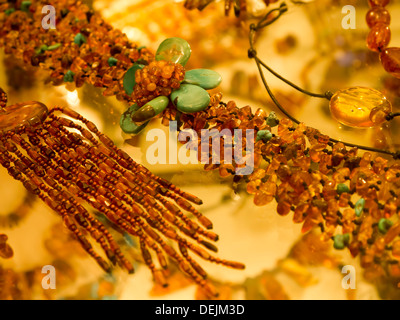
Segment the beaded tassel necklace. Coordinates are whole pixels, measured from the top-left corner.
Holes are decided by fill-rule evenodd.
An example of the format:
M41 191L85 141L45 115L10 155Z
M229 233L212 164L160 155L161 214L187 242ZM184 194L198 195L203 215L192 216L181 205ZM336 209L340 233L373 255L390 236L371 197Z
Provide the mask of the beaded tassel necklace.
M297 121L284 112L288 118L279 119L272 113L268 115L260 108L253 114L250 107L238 108L234 102L222 103L222 94L212 95L206 109L198 112L181 114L180 119L183 128L191 128L198 131L205 127L220 129L252 129L256 131L254 171L250 176L234 176L235 183L245 182L249 193L254 194L254 203L261 206L276 200L278 214L285 215L292 213L294 222L303 224L303 233L315 227L321 229L321 238L328 241L332 238L335 249L348 248L353 256L360 256L362 265L372 282L389 277L396 285L400 280L400 223L397 215L400 210L400 166L397 161L387 160L368 151L359 156L356 145L340 142L322 134L317 130ZM49 34L40 29L35 19L29 19L26 14L19 11L4 15L0 22L4 26L0 42L7 53L11 53L26 63L37 65L50 72L50 76L55 86L65 82L80 86L86 81L96 86L105 88L104 95L116 94L118 99L134 103L133 95L126 92L123 81L128 69L136 63L147 65L154 60L154 56L147 50L130 43L123 34L107 25L97 14L78 2L69 6L63 0L55 4L60 21L57 32ZM234 171L236 164L226 164L221 160L221 164L205 165L206 170L218 169L222 177L230 176ZM177 111L172 106L162 112L163 124L176 118ZM252 28L253 33L276 20L279 16L271 19L268 15ZM249 52L249 58L254 58L259 68L269 68L259 60L253 47ZM37 7L34 3L29 9L31 15L39 17ZM262 77L267 90L274 102L278 105L264 78ZM333 94L323 94L318 96L330 100ZM384 152L398 159L400 153ZM278 10L280 15L287 9L282 5ZM12 12L8 3L1 8ZM29 23L21 24L21 18L27 19ZM394 115L383 110L386 117ZM372 152L378 150L364 147ZM40 34L39 38L29 36Z
M93 257L105 271L110 272L110 265L97 253L87 237L89 236L101 246L109 261L121 266L131 273L134 271L131 263L126 259L121 250L103 224L91 214L80 202L81 199L90 206L103 214L123 231L138 238L144 261L152 272L156 282L166 286L162 270L168 267L167 255L178 263L182 271L213 296L217 293L205 280L206 272L189 256L189 250L206 260L239 269L245 268L242 264L219 259L211 255L200 246L215 251L216 247L205 239L216 241L219 237L208 229L212 228L211 222L193 207L188 201L201 205L201 199L182 191L167 181L154 175L145 168L135 162L123 151L117 148L110 139L99 131L94 124L74 111L66 108L56 107L49 111L44 105L38 102L29 102L4 107L0 116L0 162L14 179L21 181L26 189L37 196L62 217L65 225L76 237L88 254ZM196 216L205 229L187 217L181 210L185 210ZM3 256L10 256L5 237L0 250ZM166 241L171 240L178 243L180 254ZM74 121L55 114L59 112L74 119ZM201 246L192 243L181 235L189 237ZM153 256L157 256L158 266L153 262ZM70 132L73 128L80 133Z

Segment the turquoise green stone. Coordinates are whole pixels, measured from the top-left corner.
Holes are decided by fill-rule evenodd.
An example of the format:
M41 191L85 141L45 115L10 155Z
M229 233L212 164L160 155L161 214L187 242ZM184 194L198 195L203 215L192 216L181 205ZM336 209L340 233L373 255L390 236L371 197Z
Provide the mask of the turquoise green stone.
M159 46L156 53L155 58L158 61L163 60L170 61L181 64L183 66L185 66L191 55L191 50L190 46L186 40L176 37L172 37L174 38L169 38L163 41Z
M135 78L135 74L137 70L145 68L144 67L144 65L138 64L135 63L130 69L128 69L124 76L123 82L123 86L125 91L128 95L131 95L133 92L133 88L136 84Z
M52 50L59 49L57 48L61 47L61 43L57 43L57 44L52 45L47 48L47 50L51 51Z
M113 57L110 57L107 62L108 62L108 64L110 67L115 66L116 66L116 65L118 61L119 60Z
M11 13L15 12L15 9L14 8L10 8L8 9L7 9L4 11L6 15L10 15Z
M357 217L360 217L363 211L365 204L365 199L361 198L356 202L355 207L355 213Z
M136 123L132 121L132 114L140 108L137 104L134 104L126 111L123 113L120 119L120 126L122 130L126 133L131 134L137 134L140 132L147 126L148 122L145 123L141 125L137 125Z
M340 234L334 236L334 248L340 250L344 249L348 244L350 240L350 235L347 233L342 235Z
M345 184L341 183L337 185L337 189L336 190L338 194L346 193L350 192L350 190L348 186Z
M21 11L23 11L28 12L29 10L30 5L31 7L31 1L23 1L21 4Z
M207 90L215 88L221 83L222 79L221 75L216 72L212 70L206 69L193 69L185 72L185 77L182 83L189 84L197 85Z
M378 224L378 228L380 232L384 234L387 233L387 232L393 224L393 222L387 219L383 218L379 220Z
M136 122L137 123L141 123L149 120L163 111L168 106L169 102L169 101L168 97L164 96L160 96L150 101L143 106L135 112L132 116L132 121Z
M266 120L267 125L271 127L271 128L277 126L279 123L279 121L277 117L275 112L271 111L269 115Z
M41 54L45 52L47 49L48 51L48 46L46 45L41 45L40 47L35 50L36 55L37 54Z
M259 130L257 133L256 141L258 141L262 140L264 142L268 142L272 137L272 133L268 130Z
M187 84L182 84L179 89L176 90L171 93L171 99L174 104L178 110L184 113L192 113L200 111L206 109L210 102L210 97L207 91L200 87L195 85Z
M86 38L85 37L85 36L80 33L78 33L74 38L74 43L78 45L79 46L83 45L82 44L87 42Z
M75 74L70 70L68 70L65 74L63 79L65 83L66 82L73 82L74 80L74 76Z

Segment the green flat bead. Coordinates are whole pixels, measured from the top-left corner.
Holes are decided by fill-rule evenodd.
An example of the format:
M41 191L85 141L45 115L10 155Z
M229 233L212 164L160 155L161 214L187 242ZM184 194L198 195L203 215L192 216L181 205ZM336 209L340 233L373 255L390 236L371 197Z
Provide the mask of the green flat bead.
M135 77L135 72L140 69L144 69L144 65L139 64L135 64L129 69L128 69L124 76L123 81L123 85L125 92L129 95L131 95L133 92L133 88L136 84Z
M10 8L8 9L7 9L3 12L7 15L11 15L10 14L16 11L15 10L14 8Z
M267 142L272 138L272 133L268 130L259 130L257 133L256 142L261 140L266 143Z
M275 112L271 111L269 115L266 120L267 125L271 127L271 128L277 126L279 123L279 121L277 117Z
M382 233L384 234L387 233L387 232L393 224L393 222L387 219L383 218L379 220L378 225L378 230Z
M179 89L176 90L171 93L171 99L174 104L178 110L184 113L192 113L200 111L206 109L210 102L210 97L207 91L200 87L195 85L187 84L182 84Z
M337 193L342 194L342 193L346 193L350 192L350 191L349 187L345 184L341 183L337 185L337 190L336 188Z
M193 69L191 70L190 70L185 73L185 77L182 83L188 84L197 85L207 90L215 88L221 83L222 79L221 75L216 72L212 70L206 69Z
M361 198L355 203L355 213L357 217L360 217L363 211L365 204L365 199Z
M55 44L50 46L46 49L50 51L58 49L60 46L61 48L61 43L57 43Z
M164 96L160 96L150 101L143 106L135 112L132 115L132 121L139 123L150 120L152 118L162 112L168 106L169 102L169 101L168 97Z
M68 70L65 74L63 78L63 81L66 82L73 82L74 80L74 76L75 74L70 70Z
M108 62L108 64L110 67L115 66L116 66L116 65L118 61L119 60L113 57L110 57L107 62Z
M86 38L83 34L79 33L74 37L74 43L78 45L79 46L83 45L82 44L87 42Z
M45 52L47 49L48 51L48 46L46 45L41 45L40 47L35 50L36 55L37 54L41 54Z
M134 122L132 120L132 114L140 108L137 104L134 104L126 111L123 113L120 119L120 126L122 130L126 133L131 134L137 134L141 132L147 125L150 121L143 123L145 124L138 125Z
M186 40L176 37L172 37L174 38L169 38L163 41L159 46L156 53L155 58L158 61L163 60L170 61L181 64L183 66L185 66L191 55L191 50L190 46Z
M32 4L31 1L22 1L20 9L22 10L20 11L28 12L31 5Z
M348 244L350 239L350 237L348 233L342 235L340 234L334 236L334 248L340 250L344 249Z

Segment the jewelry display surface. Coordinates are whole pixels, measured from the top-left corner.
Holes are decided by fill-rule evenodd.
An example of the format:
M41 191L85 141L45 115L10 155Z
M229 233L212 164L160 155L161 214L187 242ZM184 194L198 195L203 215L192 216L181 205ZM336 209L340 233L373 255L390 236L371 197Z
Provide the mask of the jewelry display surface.
M128 106L113 97L104 97L99 89L87 84L78 89L52 86L44 82L45 76L29 68L23 76L17 70L23 67L4 64L1 69L0 87L7 88L8 100L14 105L23 101L38 100L49 106L60 105L69 107L93 122L137 162L186 191L199 197L204 203L198 208L210 220L219 236L219 255L246 264L246 270L232 270L206 262L201 264L223 299L373 299L398 297L398 292L388 283L370 283L373 275L364 275L358 257L353 259L348 252L333 249L332 242L322 243L317 230L302 234L302 225L293 223L293 215L279 216L274 202L260 207L253 203L254 196L245 192L246 184L238 184L233 177L220 177L217 171L204 171L202 164L154 164L148 152L153 142L146 139L146 133L153 129L161 130L169 137L168 144L176 143L166 127L160 125L160 119L152 120L140 135L132 136L121 131L118 120ZM375 55L367 50L364 39L369 30L363 18L369 9L366 3L357 8L357 29L343 29L340 24L343 17L340 4L329 1L312 1L301 6L289 4L288 14L263 30L256 43L259 57L288 79L314 92L335 91L352 86L367 86L382 91L392 103L393 112L398 110L398 83L387 75ZM213 69L222 75L223 81L212 93L224 92L223 101L235 100L239 107L251 105L255 113L258 108L263 108L267 114L271 111L279 112L263 88L254 64L247 56L249 20L239 23L236 17L225 17L221 3L212 3L201 11L186 11L182 4L171 1L123 1L109 7L102 1L93 1L94 8L103 13L107 22L127 33L130 40L148 45L154 53L163 38L175 37L186 38L194 51L186 69L205 68ZM35 200L28 216L11 229L0 224L0 233L5 233L14 252L14 259L1 260L2 270L10 269L23 287L28 272L33 273L39 288L42 275L39 270L45 265L55 265L60 274L60 290L38 292L37 288L27 288L21 297L36 298L128 299L191 299L208 297L172 266L167 277L170 286L166 288L154 284L149 270L140 263L135 263L136 274L128 275L117 268L111 276L104 275L96 263L88 258L73 238L60 226L60 222L48 208ZM396 151L398 145L395 121L377 128L358 130L339 125L329 116L329 102L305 97L269 75L267 82L288 110L303 122L338 140ZM21 206L25 189L18 184L1 168L3 205L0 217L7 216ZM357 290L347 290L342 287L342 265L353 265L357 271ZM141 261L139 244L127 235L116 240L127 252L128 259ZM180 27L169 25L168 19L157 19L156 15L169 17L171 12L188 20L175 18ZM197 18L202 18L203 33L215 34L208 39L195 36L199 25ZM11 84L19 81L17 77L34 78L34 85L29 81L19 87ZM396 20L391 19L392 43L396 43ZM133 19L130 8L141 8L144 13ZM389 5L392 18L399 12L398 4ZM149 24L146 15L154 17L155 24ZM141 37L148 36L147 43Z

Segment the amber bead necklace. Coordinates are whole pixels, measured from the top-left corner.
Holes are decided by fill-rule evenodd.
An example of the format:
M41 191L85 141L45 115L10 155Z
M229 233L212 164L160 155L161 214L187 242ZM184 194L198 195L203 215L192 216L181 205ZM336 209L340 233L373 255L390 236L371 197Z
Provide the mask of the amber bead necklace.
M393 113L390 102L378 91L373 89L361 87L357 87L340 90L334 94L328 91L323 94L315 93L305 90L288 80L273 70L264 62L258 58L254 40L256 32L275 22L281 15L287 11L286 3L282 3L279 8L274 9L269 12L256 24L251 24L249 36L250 48L248 51L249 58L254 59L264 86L273 102L283 114L298 125L300 122L285 110L285 108L277 100L268 85L261 67L263 67L272 74L295 89L311 97L323 98L330 101L330 107L333 118L339 122L348 126L359 128L371 127L393 119L400 116L400 112ZM368 25L377 26L382 29L386 24L382 23L378 23L378 16L387 23L390 21L387 10L377 4L380 1L368 1L373 8L367 13ZM346 142L342 141L343 144L347 146L374 152L390 155L395 159L400 159L400 151L394 152ZM375 36L374 40L368 40L368 46L371 50L382 52L383 44L378 42L381 37ZM336 143L341 141L330 137L330 141ZM372 34L376 35L375 31L371 30L369 37L370 39ZM381 59L389 59L387 54L382 58L381 54ZM349 102L340 102L349 98ZM386 5L389 1L381 1ZM277 12L276 16L272 17L270 16ZM363 99L367 101L363 104Z
M167 181L152 174L144 167L136 163L123 151L117 148L110 139L99 131L94 124L77 113L67 108L55 107L49 111L44 105L38 102L29 102L2 107L0 115L0 163L14 179L21 181L27 190L36 195L62 217L65 225L75 236L87 253L92 256L105 271L110 272L110 265L95 249L87 237L90 236L103 250L110 262L121 266L131 273L134 271L132 265L125 257L121 249L101 222L92 215L78 200L82 200L103 214L123 231L138 238L144 261L151 271L156 282L162 285L167 284L163 274L168 267L168 260L165 255L176 261L182 271L214 297L217 293L205 279L206 274L199 264L190 257L189 250L206 260L239 269L245 268L243 264L219 259L211 255L200 246L215 252L217 248L207 240L218 241L218 235L206 229L212 228L212 223L188 202L202 204L201 199L182 191ZM12 257L12 251L6 242L7 237L1 234L0 251L2 257L8 258ZM186 216L181 210L185 210L196 216L205 229ZM180 255L166 240L171 240L179 245ZM182 237L179 232L197 242L199 246ZM6 105L7 96L2 92L2 106ZM76 121L55 115L58 111ZM153 255L158 259L158 266L153 261ZM77 129L79 134L68 130ZM82 122L84 127L74 121Z
M400 210L400 166L398 161L388 160L367 152L357 156L357 146L336 141L290 116L281 105L286 118L278 119L272 112L268 115L260 107L254 114L249 106L238 108L234 101L222 102L222 94L213 94L209 106L203 111L180 115L181 128L191 128L199 133L202 128L254 130L257 134L253 156L254 160L254 172L248 176L235 175L233 179L234 187L244 182L248 193L253 194L255 205L262 206L276 200L278 214L283 216L293 213L293 223L302 223L302 232L307 232L314 228L321 229L320 238L325 241L332 241L334 248L339 250L348 249L353 257L360 256L367 280L388 282L396 287L400 280L400 223L398 217ZM139 49L117 30L108 25L95 13L79 2L58 1L54 3L60 20L60 31L53 34L47 33L23 12L16 11L2 18L3 28L0 35L0 45L4 46L7 54L14 54L16 58L28 64L39 66L50 72L54 86L63 83L81 85L85 82L105 88L104 95L117 95L117 98L131 103L134 99L123 90L122 79L132 64L140 59L148 65L155 58L149 50ZM223 157L220 164L208 164L204 166L205 170L219 170L220 177L230 177L240 165L236 163L225 163ZM68 126L65 120L53 119L51 110L44 123L50 135L55 136L53 125L57 128ZM283 4L279 9L272 10L279 15L269 20L271 13L259 22L258 27L263 27L273 22L287 9ZM161 115L163 125L176 118L176 111L167 107ZM249 56L255 60L259 69L262 65L253 47L249 51ZM396 158L397 153L360 146L368 151L390 154ZM40 18L39 5L31 5L30 12ZM29 34L40 34L40 38L47 45L41 50L37 50L42 43ZM254 24L249 35L251 40L257 30ZM15 7L7 2L3 8L10 11ZM119 60L117 65L108 65L110 60ZM330 94L316 95L321 98L329 98ZM21 23L22 19L27 19L31 25ZM87 44L80 41L87 35ZM201 141L192 141L190 145L196 145ZM267 91L271 91L263 78ZM67 144L73 137L67 136ZM72 139L72 145L76 146L77 142ZM77 187L74 181L70 188ZM187 257L183 248L182 256ZM63 129L59 134L67 134ZM244 136L242 146L246 145ZM276 104L276 98L270 94ZM87 169L84 174L90 176ZM68 116L72 111L65 111ZM74 34L77 39L74 45ZM82 158L88 154L83 152Z

